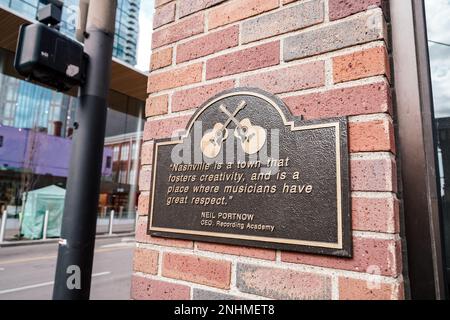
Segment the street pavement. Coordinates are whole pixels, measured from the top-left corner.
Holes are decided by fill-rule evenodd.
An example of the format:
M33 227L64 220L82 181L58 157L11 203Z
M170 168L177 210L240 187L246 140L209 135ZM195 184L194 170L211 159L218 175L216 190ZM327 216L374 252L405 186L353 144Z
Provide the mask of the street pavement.
M38 245L7 247L0 248L0 300L22 300L26 299L39 300L51 299L52 293L57 251L57 244L40 244ZM128 300L130 296L130 285L131 281L133 249L135 246L133 238L108 238L104 239L97 239L94 258L93 275L91 290L91 300Z

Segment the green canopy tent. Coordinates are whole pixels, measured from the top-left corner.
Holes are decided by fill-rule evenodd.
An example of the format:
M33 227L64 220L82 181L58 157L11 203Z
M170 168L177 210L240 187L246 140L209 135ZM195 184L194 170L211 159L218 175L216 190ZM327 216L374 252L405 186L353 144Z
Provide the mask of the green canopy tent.
M43 238L43 234L45 214L48 209L49 213L47 235L48 238L59 237L60 235L62 217L66 190L55 185L52 185L44 188L34 190L24 194L25 203L22 217L21 232L22 236L28 239L39 239Z

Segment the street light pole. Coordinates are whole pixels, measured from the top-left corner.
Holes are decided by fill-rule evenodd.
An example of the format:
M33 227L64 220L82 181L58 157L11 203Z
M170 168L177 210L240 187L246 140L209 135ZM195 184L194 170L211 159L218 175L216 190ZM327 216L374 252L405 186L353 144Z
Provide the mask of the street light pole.
M64 211L54 284L53 299L58 300L89 300L94 250L98 204L106 122L107 106L107 97L110 83L111 67L117 0L90 0L86 23L85 42L84 51L89 58L86 83L80 88L79 97L79 106L77 110L77 120L73 142Z

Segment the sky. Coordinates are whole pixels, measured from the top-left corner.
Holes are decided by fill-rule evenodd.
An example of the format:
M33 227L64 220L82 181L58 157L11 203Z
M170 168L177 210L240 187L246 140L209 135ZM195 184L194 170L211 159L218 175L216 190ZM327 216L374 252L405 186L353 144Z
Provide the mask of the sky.
M151 54L151 40L152 28L154 9L154 0L141 0L141 6L139 18L139 37L138 44L137 63L136 68L140 70L145 72L149 71L150 58Z
M428 34L429 41L430 40L449 44L449 46L446 46L429 42L430 56L430 63L431 69L433 90L435 114L436 117L450 117L450 7L450 0L425 0L426 10Z

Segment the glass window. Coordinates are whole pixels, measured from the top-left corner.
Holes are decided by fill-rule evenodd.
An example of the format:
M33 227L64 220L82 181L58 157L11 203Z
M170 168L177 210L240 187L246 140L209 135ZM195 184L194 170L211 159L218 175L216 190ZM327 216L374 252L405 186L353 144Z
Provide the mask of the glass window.
M123 144L121 148L121 160L125 161L129 159L129 144L127 143L125 144Z
M432 80L434 111L434 117L436 133L437 147L437 156L439 164L441 207L446 253L446 258L447 272L450 277L450 88L450 0L435 0L433 1L425 1L427 21L427 26L431 76Z
M30 1L16 0L10 2L10 7L15 10L25 15L33 18L36 16L37 10L37 0L35 1Z
M67 181L72 143L72 137L78 102L78 98L64 94L0 73L0 145L0 210L7 209L12 219L17 221L11 223L19 226L15 234L31 239L42 237L40 231L36 233L31 232L27 225L31 221L24 221L25 225L19 225L19 216L25 213L38 218L39 212L33 207L35 194L51 193L63 200ZM99 215L112 209L122 213L122 219L129 219L129 229L134 231L134 220L138 195L136 180L128 177L136 177L135 168L128 161L131 147L138 154L140 143L135 146L130 146L131 142L140 140L142 136L144 102L115 92L110 94L106 129L99 203L98 211ZM0 51L0 70L5 70L1 64L14 60L10 57L3 59L4 56L12 53ZM55 210L55 215L61 215L63 208L60 203L59 209ZM59 224L53 236L58 236ZM44 212L48 208L43 204Z
M12 116L12 112L13 108L12 103L8 102L9 103L6 103L4 108L4 112L3 116L6 118L10 118Z
M132 147L131 154L132 160L135 160L138 156L137 143L135 142L132 143Z
M114 161L118 161L119 159L120 147L117 145L116 144L113 148L113 159Z
M107 169L112 168L112 160L111 156L107 156L106 159L106 167Z
M151 30L154 11L154 0L147 0L143 1L137 0L125 0L118 2L118 6L116 14L116 40L120 37L123 41L127 41L140 44L140 51L135 45L131 49L130 55L126 56L123 52L124 43L115 42L113 51L115 57L143 71L148 71L148 62L150 58L151 46L151 38L147 32L140 33L140 30ZM62 33L70 37L75 37L78 7L79 0L65 0L62 15L62 21L60 25L60 29ZM36 19L39 4L39 0L0 0L0 4L10 8L21 14L31 19ZM139 21L139 25L133 25L128 22L132 21ZM116 47L120 44L120 48Z
M124 184L128 183L127 182L127 171L125 169L121 169L119 173L119 183Z

